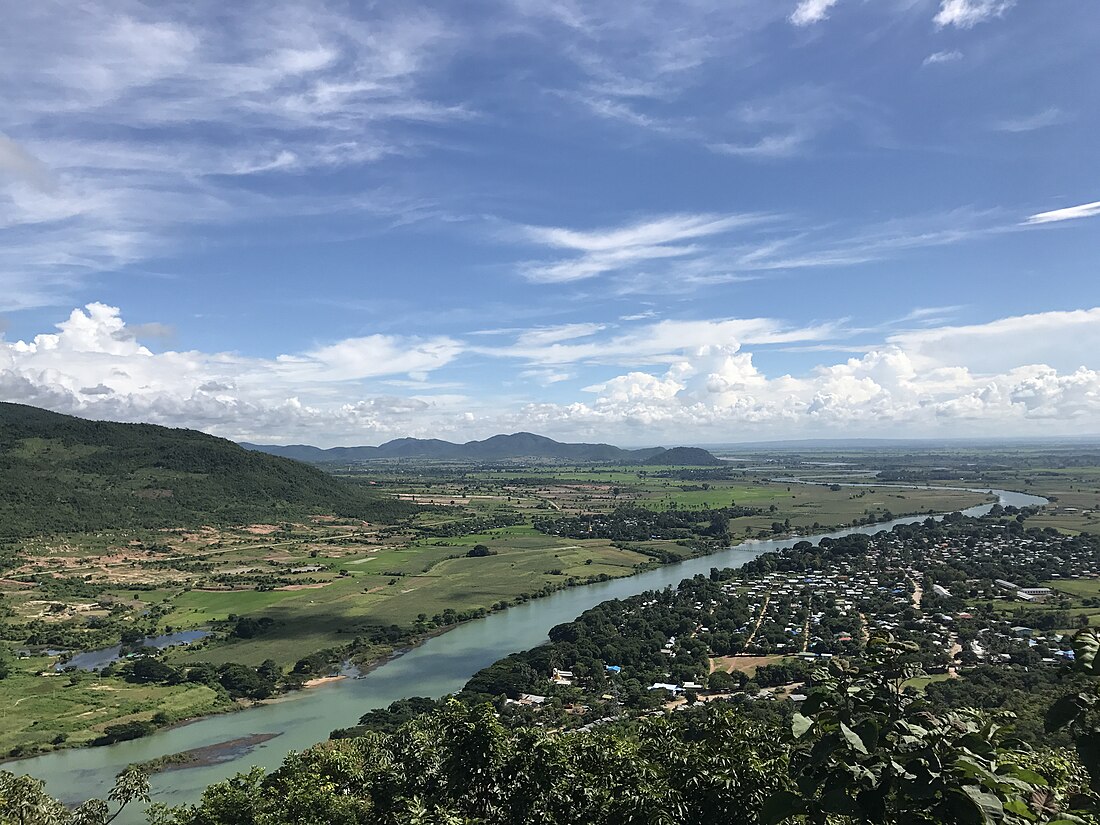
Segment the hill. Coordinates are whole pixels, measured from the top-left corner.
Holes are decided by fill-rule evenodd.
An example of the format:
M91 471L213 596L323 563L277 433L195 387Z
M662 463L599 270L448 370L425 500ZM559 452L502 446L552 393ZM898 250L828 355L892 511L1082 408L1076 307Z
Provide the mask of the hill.
M409 505L372 496L366 490L295 461L246 450L235 443L195 431L150 425L91 421L17 404L0 403L0 539L47 533L96 531L101 529L178 527L205 524L235 524L292 519L317 512L376 520L391 519L413 511Z
M661 447L633 450L628 450L604 443L564 443L532 433L522 432L508 435L497 435L481 441L471 441L460 444L434 439L403 438L390 441L379 446L341 447L326 449L305 445L261 445L245 443L241 445L247 449L314 463L341 462L360 462L401 459L484 462L518 459L534 459L556 461L710 466L723 463L706 451L698 448L675 448L671 451ZM675 453L677 460L665 460L668 453Z
M727 464L706 450L698 447L676 447L649 458L646 463L650 465L671 466L719 466Z

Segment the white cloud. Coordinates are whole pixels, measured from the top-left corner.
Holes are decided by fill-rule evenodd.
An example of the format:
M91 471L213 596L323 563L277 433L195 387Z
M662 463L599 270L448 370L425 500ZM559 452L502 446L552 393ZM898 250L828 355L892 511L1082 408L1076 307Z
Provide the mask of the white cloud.
M184 14L169 4L88 2L75 5L45 0L6 9L5 34L0 52L0 83L8 134L0 137L0 308L13 309L55 303L94 273L115 271L156 256L172 255L196 225L347 212L402 215L402 198L365 196L360 193L314 198L286 173L370 163L389 156L414 154L438 138L417 127L472 117L461 101L440 100L427 89L452 55L458 27L424 10L375 11L359 16L335 4L316 3L307 10L281 1L256 13L242 5L228 9L199 1ZM268 176L264 188L254 185L256 176Z
M805 377L767 377L754 366L751 354L732 344L703 347L686 354L663 374L631 371L587 388L597 398L586 402L529 405L512 418L538 424L548 431L623 431L632 443L644 443L644 434L660 433L682 440L689 431L697 441L737 441L757 438L820 435L926 435L1055 434L1094 432L1100 427L1100 373L1094 364L1100 352L1100 309L1073 313L1046 313L1006 319L989 324L898 335L862 355L837 364L820 366Z
M457 358L463 346L445 337L426 339L376 335L345 340L304 352L269 358L246 357L238 354L189 351L153 352L134 335L145 330L125 324L117 307L93 304L75 311L51 333L37 335L29 341L0 342L0 400L24 402L85 416L196 427L220 434L240 438L311 435L323 439L334 434L404 433L413 415L429 411L444 418L466 400L460 396L427 395L400 399L389 396L364 399L363 379L434 372Z
M959 28L969 28L992 17L1001 16L1015 4L1015 0L941 0L941 6L934 19L935 23L942 27L954 25Z
M950 51L937 51L927 56L922 63L922 67L945 64L959 61L963 59L963 53L958 50L952 50Z
M533 364L549 365L582 364L637 365L670 364L683 359L686 354L714 346L739 348L742 344L767 345L823 340L834 336L842 329L840 324L831 322L805 327L793 327L775 319L765 318L735 318L716 320L666 320L636 325L623 332L584 342L533 341L526 335L519 336L514 344L477 350L482 354L498 357L518 358Z
M1092 217L1100 215L1100 201L1034 214L1025 219L1027 224L1041 224Z
M606 328L606 325L591 323L575 323L550 327L541 327L523 332L518 339L517 343L522 346L538 346L557 343L563 341L589 337Z
M738 144L726 142L709 144L709 148L716 153L749 158L780 158L794 156L808 142L810 135L799 132L792 132L784 134L768 135L751 144Z
M993 125L996 130L1014 133L1020 133L1033 131L1062 123L1066 121L1066 116L1058 107L1050 107L1031 115L1003 120Z
M965 208L945 212L888 219L875 224L847 227L841 224L813 225L792 216L757 214L722 216L707 214L649 218L629 225L583 231L557 227L522 227L497 235L505 240L531 241L572 255L523 261L518 266L519 273L536 283L569 283L608 275L616 295L692 293L701 287L759 279L774 271L851 266L893 258L909 250L944 246L1021 230L1021 224L1002 209L984 210Z
M733 111L722 129L722 138L707 141L708 148L715 153L751 159L785 158L805 153L813 141L844 123L854 124L862 128L869 126L875 117L867 111L865 103L830 86L809 84L790 87L769 95L745 101Z
M0 341L0 398L86 416L189 426L244 440L331 444L373 443L404 435L469 438L525 428L564 438L594 437L629 444L733 441L820 435L980 435L1089 433L1100 431L1100 308L1005 318L985 324L904 331L870 345L867 351L839 362L824 360L802 375L769 375L755 363L753 348L815 341L829 345L845 333L838 323L799 329L770 318L656 322L621 331L556 328L571 337L562 341L531 339L481 351L450 338L419 339L372 335L272 358L191 351L155 351L137 338L115 308L95 303L74 312L52 332L24 341ZM502 371L501 387L522 394L469 397L460 392L429 392L426 384L397 379L403 374L442 374L461 353L519 360L515 382ZM552 387L560 402L528 403L522 392L532 384ZM568 382L603 371L579 393ZM404 397L379 389L379 383L406 389Z
M1011 317L983 324L945 327L896 333L887 342L902 349L920 366L953 365L984 374L1006 373L1021 365L1041 364L1067 373L1085 365L1100 367L1100 308L1087 310L1056 311Z
M804 26L819 22L827 18L829 11L839 0L802 0L790 16L790 22L797 26Z
M663 259L693 256L700 251L699 247L684 242L728 233L735 229L758 223L766 218L759 215L745 215L681 214L646 220L625 226L593 231L580 231L560 227L526 226L519 230L520 238L551 248L580 253L579 256L548 262L532 262L523 267L523 274L530 280L543 283L559 283L586 279Z

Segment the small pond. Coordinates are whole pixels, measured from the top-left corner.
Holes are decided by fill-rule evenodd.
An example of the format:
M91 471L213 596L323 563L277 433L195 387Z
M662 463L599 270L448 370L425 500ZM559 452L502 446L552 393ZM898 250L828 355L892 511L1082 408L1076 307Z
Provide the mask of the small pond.
M71 668L87 671L99 670L122 658L122 645L117 645L105 649L76 653L70 660L57 663L54 669L61 671ZM140 646L162 649L174 646L190 644L210 635L210 631L200 630L188 630L152 637L145 637Z

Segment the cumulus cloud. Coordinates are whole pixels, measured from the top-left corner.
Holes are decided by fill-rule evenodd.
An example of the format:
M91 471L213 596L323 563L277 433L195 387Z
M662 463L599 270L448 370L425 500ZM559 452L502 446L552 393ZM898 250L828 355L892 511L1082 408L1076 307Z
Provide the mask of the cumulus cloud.
M138 339L117 308L95 303L73 311L54 333L41 334L28 341L0 342L0 400L23 402L77 415L195 427L228 436L245 438L311 435L322 440L338 430L343 435L404 434L412 417L431 410L441 415L452 411L459 398L430 396L365 398L364 379L404 375L423 376L451 362L461 352L461 344L447 337L421 338L376 335L345 340L303 352L268 358L246 357L238 354L185 351L154 352Z
M862 355L836 364L823 364L806 375L768 377L755 366L752 355L735 342L687 349L662 373L633 370L585 388L594 398L565 404L531 404L515 413L511 420L554 431L625 432L633 443L644 443L644 433L694 433L697 441L732 441L805 435L963 435L1083 433L1100 430L1100 308L1086 311L1045 313L1004 319L988 324L898 333Z
M992 17L1001 16L1014 5L1015 0L941 0L941 6L934 19L935 23L941 27L954 26L961 28L969 28Z
M712 442L821 435L973 435L1096 433L1100 425L1100 308L1003 318L986 324L915 329L897 332L842 361L823 360L803 374L769 374L756 363L758 351L814 340L835 351L845 329L836 321L800 328L765 318L648 322L618 330L579 324L515 332L511 343L477 349L449 336L426 339L370 335L271 358L192 351L156 351L138 338L116 308L94 303L74 311L52 331L26 340L0 341L0 400L23 402L83 416L188 426L243 440L337 444L374 443L404 435L469 438L526 428L563 438L595 437L623 443ZM496 396L435 392L416 378L445 373L461 355L482 355L503 378L514 361L517 381L503 380ZM521 394L526 386L550 387L559 400L532 403Z

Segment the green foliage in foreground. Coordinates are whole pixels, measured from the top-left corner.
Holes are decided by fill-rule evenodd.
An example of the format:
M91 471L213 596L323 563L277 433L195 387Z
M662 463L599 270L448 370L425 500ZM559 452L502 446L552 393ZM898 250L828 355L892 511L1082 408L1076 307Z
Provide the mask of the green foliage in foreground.
M792 727L795 741L790 760L791 787L770 798L762 819L772 824L803 816L809 822L907 823L926 825L941 823L1002 823L1010 825L1064 820L1066 807L1092 807L1092 798L1069 799L1066 784L1084 785L1083 771L1067 784L1066 777L1036 772L1042 760L1021 742L1009 739L1011 714L985 715L967 708L934 715L918 695L903 686L921 671L906 660L920 651L916 644L872 640L872 645L888 653L862 668L838 659L830 664L828 674L795 714Z
M372 496L365 489L295 461L248 451L229 441L194 431L150 425L89 421L21 405L0 403L0 538L16 538L49 533L91 532L106 529L177 527L281 520L316 512L388 522L411 514L418 509L406 503Z
M964 709L936 715L905 683L918 670L907 647L883 639L875 644L876 659L861 667L835 659L788 728L747 719L735 703L713 703L650 719L609 721L593 730L554 732L534 727L505 727L490 704L470 706L451 700L437 710L415 716L394 731L332 741L290 756L269 776L259 769L209 787L198 804L174 808L154 805L148 817L153 825L517 825L617 825L621 823L765 825L792 822L820 825L1011 825L1091 823L1097 797L1089 788L1089 777L1069 751L1034 751L1008 737L1011 714L985 715ZM80 820L44 802L28 817L28 782L6 775L0 783L0 818L26 825L103 825L105 819ZM21 807L5 807L4 787L20 789ZM1082 726L1079 713L1067 722ZM104 806L86 808L105 815Z
M772 732L738 717L730 707L653 719L624 730L556 735L536 728L505 729L487 704L472 708L451 701L440 712L415 718L393 735L379 734L330 742L291 757L267 778L257 771L208 788L198 806L156 813L156 821L162 825L270 825L285 823L340 825L448 823L652 823L757 822L756 813L786 777L786 749Z
M72 810L45 794L40 781L26 776L18 776L6 771L0 771L0 822L4 825L108 825L132 802L149 802L149 784L147 775L135 766L120 773L107 801L92 799Z

